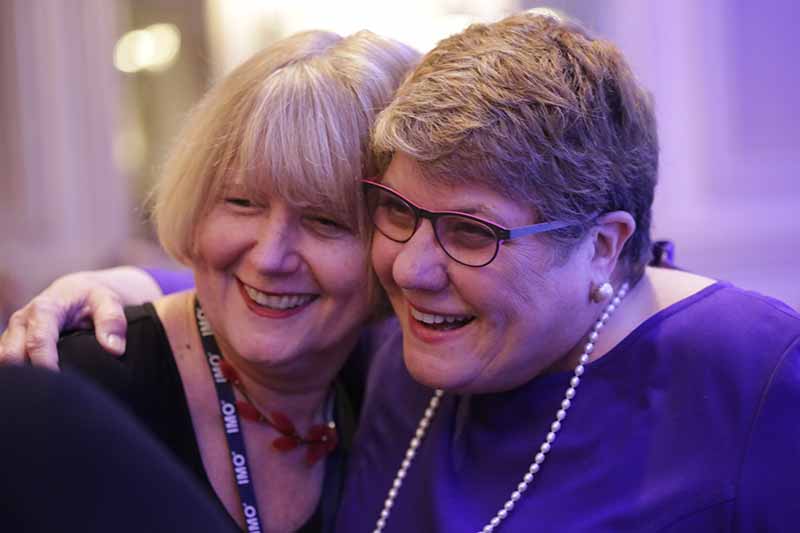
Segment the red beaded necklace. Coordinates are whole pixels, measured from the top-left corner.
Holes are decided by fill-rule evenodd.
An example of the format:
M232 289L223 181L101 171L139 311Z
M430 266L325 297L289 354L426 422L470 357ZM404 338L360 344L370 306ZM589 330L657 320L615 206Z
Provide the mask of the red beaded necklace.
M226 361L222 359L219 366L226 379L238 390L245 400L236 400L236 407L240 416L244 419L265 424L282 434L272 441L272 446L277 450L284 452L290 451L301 445L307 445L306 459L307 465L312 466L335 449L338 443L338 438L335 423L331 416L326 423L313 425L305 437L299 434L294 424L287 415L279 411L271 411L265 414L255 407L243 385L237 371Z

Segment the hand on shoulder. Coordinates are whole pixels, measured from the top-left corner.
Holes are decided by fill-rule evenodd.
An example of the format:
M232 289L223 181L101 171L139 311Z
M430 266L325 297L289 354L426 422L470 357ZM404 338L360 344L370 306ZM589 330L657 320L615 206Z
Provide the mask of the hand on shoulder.
M87 328L94 324L96 337L101 346L112 354L121 355L125 350L126 321L123 310L123 305L139 303L161 296L161 292L154 280L143 270L133 267L120 267L105 270L71 273L57 279L26 305L11 316L8 327L0 338L0 364L21 364L29 360L33 365L58 370L58 357L56 346L60 333L73 329Z

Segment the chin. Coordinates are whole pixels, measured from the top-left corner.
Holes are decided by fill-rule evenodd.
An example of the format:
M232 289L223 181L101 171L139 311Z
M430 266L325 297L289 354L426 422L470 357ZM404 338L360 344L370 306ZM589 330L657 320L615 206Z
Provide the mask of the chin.
M469 391L469 387L475 376L465 376L462 370L454 368L450 365L444 364L435 358L424 356L414 356L412 351L404 350L404 362L412 378L419 383L433 389L440 389L450 392L460 393Z
M256 346L243 347L242 351L237 352L241 358L251 363L272 366L283 364L296 358L297 354L294 351L286 350L286 346L274 345L267 343Z

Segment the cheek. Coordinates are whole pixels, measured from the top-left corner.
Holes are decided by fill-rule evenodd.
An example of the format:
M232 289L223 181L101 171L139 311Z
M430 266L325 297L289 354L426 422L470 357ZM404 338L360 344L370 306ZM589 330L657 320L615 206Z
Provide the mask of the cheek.
M475 285L479 285L491 301L500 304L501 308L515 309L526 304L532 304L537 300L536 295L547 279L541 272L541 264L534 253L522 253L518 250L514 250L515 254L510 253L501 258L496 259L484 272L478 271L485 278Z
M366 301L367 297L366 289L370 273L368 266L368 260L367 251L361 243L353 239L352 242L341 242L326 244L324 250L319 249L312 251L313 270L316 279L323 287L326 292L344 299L357 299Z
M397 252L395 244L376 232L372 239L371 250L371 259L374 270L380 282L384 287L388 287L394 284L392 274L392 269Z
M527 246L521 247L508 257L505 270L505 276L509 289L522 304L533 306L542 305L550 305L552 299L557 297L562 283L571 281L564 277L563 267L556 262L556 249L539 242L533 242Z
M527 335L544 335L558 337L564 328L570 329L574 320L582 315L582 293L584 270L580 258L573 258L565 263L553 262L553 254L541 253L523 258L515 264L512 275L507 277L508 288L506 294L509 303L506 308L515 314L512 318Z
M233 263L240 254L245 245L242 239L236 236L252 234L252 231L240 224L234 224L222 217L215 217L211 214L201 224L197 234L197 240L198 262L208 268L223 269Z
M471 280L472 297L479 310L483 307L487 326L497 335L508 338L529 330L535 325L541 325L554 306L558 304L558 283L549 274L539 254L529 253L514 253L498 259L487 268L485 272L478 271L482 278Z

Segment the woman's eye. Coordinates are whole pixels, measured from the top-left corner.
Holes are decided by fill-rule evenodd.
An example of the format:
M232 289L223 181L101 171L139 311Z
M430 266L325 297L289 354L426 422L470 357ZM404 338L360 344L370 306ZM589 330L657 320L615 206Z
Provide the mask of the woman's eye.
M312 227L318 232L327 235L337 234L350 231L348 227L341 223L328 217L320 216L310 216L306 219Z
M238 207L242 207L246 208L255 207L255 203L246 198L238 197L226 197L224 200L226 204Z
M329 227L334 228L343 228L343 226L338 222L334 220L324 217L312 217L311 220L315 223L320 225Z
M322 217L316 217L314 220L318 223L323 224L321 225L335 226L339 226L339 225L336 221Z

